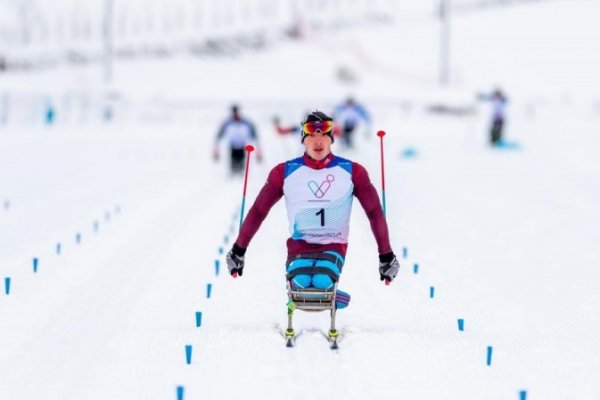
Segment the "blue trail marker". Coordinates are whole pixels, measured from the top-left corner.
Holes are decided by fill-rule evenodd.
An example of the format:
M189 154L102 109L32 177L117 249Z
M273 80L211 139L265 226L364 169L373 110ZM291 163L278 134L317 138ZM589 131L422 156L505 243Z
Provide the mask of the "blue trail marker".
M93 228L94 232L97 233L99 229L99 221L95 220L97 221L94 221Z
M220 262L217 258L214 263L215 267L215 275L218 276L219 276L220 268Z
M221 247L219 247L218 252L221 256L222 255L224 251L224 249L221 245Z
M38 258L33 258L33 272L36 273L37 273L38 265Z
M81 242L81 235L80 233L76 233L75 239L77 244L80 244Z
M5 277L5 294L8 295L10 294L11 282L11 278L9 277Z
M56 246L56 254L59 255L61 254L61 243L57 243Z
M429 292L430 298L434 298L435 292L435 288L432 286L431 285Z
M418 274L419 268L419 264L417 263L415 263L413 267L414 274Z
M519 399L522 400L526 400L527 396L527 391L525 390L521 390L519 393Z
M185 345L185 350L186 362L188 365L191 364L192 352L192 345Z
M458 327L459 331L464 331L464 319L460 318L462 319L458 319Z
M195 314L196 327L200 327L202 323L202 312L197 311Z
M492 354L493 350L492 346L488 346L487 349L487 358L486 362L488 366L491 366L492 360Z
M206 296L207 298L211 298L212 286L212 284L210 283L208 283L206 289Z
M4 208L7 212L9 210L10 206L10 201L7 199L8 200L4 200Z
M226 235L224 237L224 244L227 245L229 241L229 237L230 236Z
M177 400L184 400L184 387L182 386L177 386L176 390Z
M403 247L403 258L407 258L408 254L408 249L407 247Z
M111 215L109 211L105 212L105 219L106 221L110 221L111 217Z

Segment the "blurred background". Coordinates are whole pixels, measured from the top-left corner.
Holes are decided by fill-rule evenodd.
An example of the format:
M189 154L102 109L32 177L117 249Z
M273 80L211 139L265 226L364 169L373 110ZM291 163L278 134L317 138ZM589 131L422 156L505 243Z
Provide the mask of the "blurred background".
M283 102L304 110L315 97L333 106L352 94L363 102L406 112L425 107L437 112L474 113L476 92L488 93L500 87L514 103L513 112L533 114L543 108L576 106L595 112L600 106L594 82L599 56L591 49L598 36L592 16L596 11L592 1L528 0L374 0L319 0L151 1L85 0L71 1L1 0L0 5L0 46L1 120L3 125L41 122L32 115L53 109L55 122L108 121L151 122L173 120L212 107L222 109L234 101L244 101L246 105L267 109ZM272 85L265 85L259 77L268 73Z

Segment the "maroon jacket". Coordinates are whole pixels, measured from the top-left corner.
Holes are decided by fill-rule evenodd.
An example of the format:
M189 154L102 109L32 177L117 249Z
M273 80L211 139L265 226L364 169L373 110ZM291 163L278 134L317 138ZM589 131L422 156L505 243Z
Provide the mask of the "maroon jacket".
M393 252L389 242L388 228L377 192L370 180L366 169L360 164L352 162L352 180L354 187L353 193L361 204L367 215L378 246L379 255ZM283 195L283 191L285 171L285 163L281 163L271 170L265 184L258 195L253 205L244 221L236 242L238 246L245 249L248 245L272 207ZM330 251L334 251L340 254L345 258L348 243L315 244L289 238L287 241L288 259L298 254ZM303 159L306 165L314 169L322 169L330 163L334 157L331 153L321 161L314 160L304 153Z

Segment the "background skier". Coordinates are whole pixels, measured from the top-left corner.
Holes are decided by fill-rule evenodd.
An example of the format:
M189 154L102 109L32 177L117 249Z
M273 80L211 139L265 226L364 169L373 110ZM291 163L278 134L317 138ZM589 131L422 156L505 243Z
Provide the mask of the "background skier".
M506 118L506 106L508 101L505 95L500 89L496 89L489 95L479 95L479 100L489 101L492 107L492 111L489 135L490 144L493 146L498 146L502 144L503 130Z
M345 102L337 106L334 110L333 117L335 120L336 124L339 124L341 131L342 142L349 148L353 147L353 139L355 130L360 123L365 123L367 132L370 130L371 119L365 107L355 102L354 98L348 98Z
M261 153L258 147L258 136L254 124L240 115L238 106L234 104L231 108L231 116L227 118L220 128L216 138L213 150L213 157L216 162L220 159L219 142L224 138L229 142L230 154L230 168L232 174L239 174L243 172L245 157L245 146L253 141L257 146L257 159L261 161Z

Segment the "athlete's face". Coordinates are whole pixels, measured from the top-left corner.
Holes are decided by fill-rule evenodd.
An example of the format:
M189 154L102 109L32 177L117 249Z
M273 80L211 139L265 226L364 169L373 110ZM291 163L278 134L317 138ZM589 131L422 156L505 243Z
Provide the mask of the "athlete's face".
M323 159L331 152L331 148L332 140L330 136L326 134L322 133L317 133L310 135L306 135L304 139L304 144L306 153L313 159L319 161Z

